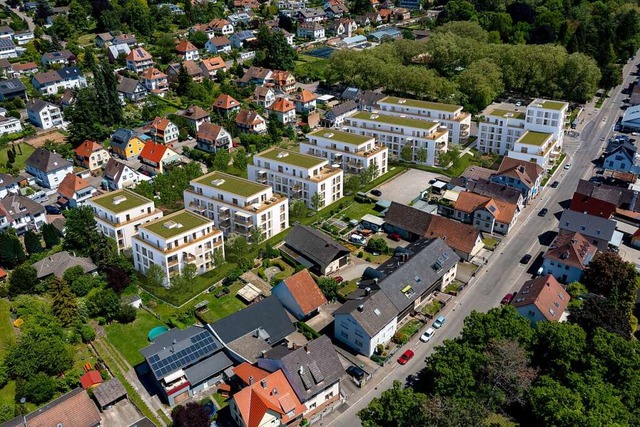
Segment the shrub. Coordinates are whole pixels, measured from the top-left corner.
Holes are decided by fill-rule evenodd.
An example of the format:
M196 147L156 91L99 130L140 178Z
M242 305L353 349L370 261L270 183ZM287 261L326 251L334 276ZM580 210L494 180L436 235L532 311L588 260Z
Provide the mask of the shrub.
M129 304L125 304L121 305L120 310L118 314L117 319L120 323L126 324L135 321L137 314L137 309Z
M79 329L78 333L79 332L83 342L87 343L92 341L95 339L96 335L95 331L91 326L87 324L83 324Z
M358 252L357 256L358 258L362 258L363 256L363 252L361 251L359 252Z
M393 342L397 344L401 345L407 342L408 340L408 336L405 334L399 331L395 333L392 339Z

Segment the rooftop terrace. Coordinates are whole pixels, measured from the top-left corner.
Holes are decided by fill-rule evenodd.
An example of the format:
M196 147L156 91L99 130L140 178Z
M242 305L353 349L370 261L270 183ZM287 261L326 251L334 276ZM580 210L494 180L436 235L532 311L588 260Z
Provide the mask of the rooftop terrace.
M249 180L220 172L216 171L205 175L192 181L193 183L219 189L219 190L244 197L250 197L271 187L260 184Z
M374 140L374 137L363 136L352 133L331 129L321 128L317 130L306 135L308 136L315 137L320 137L338 142L344 143L356 146L361 145Z
M123 189L90 198L91 202L113 213L118 214L151 202L152 201L127 189Z
M524 144L530 145L541 146L545 144L553 135L549 133L538 132L532 131L527 131L521 136L517 142Z
M379 101L379 103L386 103L412 107L419 108L429 109L441 111L445 111L451 113L455 113L463 107L456 105L433 102L411 99L388 96Z
M350 118L370 121L392 125L416 128L428 131L434 130L439 124L438 122L421 120L406 117L381 114L378 112L373 113L365 112L359 112Z
M212 222L206 218L186 210L179 211L141 226L141 228L167 239L190 231Z
M326 162L326 159L319 158L314 156L307 155L292 151L275 148L271 148L256 155L258 157L267 159L308 169L316 167Z

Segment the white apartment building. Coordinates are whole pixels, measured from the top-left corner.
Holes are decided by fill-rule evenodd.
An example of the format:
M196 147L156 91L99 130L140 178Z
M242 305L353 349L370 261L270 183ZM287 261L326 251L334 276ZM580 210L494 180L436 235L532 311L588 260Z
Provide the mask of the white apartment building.
M44 129L48 129L63 126L64 122L60 108L56 105L33 97L26 105L27 113L29 121L35 126Z
M404 147L411 147L411 162L432 166L437 165L439 154L447 152L449 130L435 121L418 120L413 118L383 114L379 112L367 112L363 111L345 119L344 126L351 132L360 135L374 137L378 142L386 145L389 149L389 154L401 159L401 153Z
M388 148L384 145L377 144L374 137L364 136L353 133L331 129L321 128L306 135L307 141L300 142L300 152L306 154L327 159L331 165L338 164L347 173L358 174L364 171L372 165L377 165L377 173L376 177L386 173L388 169Z
M0 135L15 133L20 132L23 130L20 120L14 117L10 116L0 116Z
M215 268L215 252L220 251L224 257L223 237L222 232L216 228L211 220L186 210L181 210L167 216L139 226L139 233L132 238L134 265L137 271L146 274L150 266L154 264L161 266L165 274L165 287L171 286L170 279L181 273L188 264L196 265L198 276Z
M528 161L533 161L545 168L550 168L555 160L561 154L564 131L564 125L569 103L537 99L529 104L524 112L501 109L494 109L484 116L484 120L479 123L478 148L481 152L490 152Z
M449 130L449 142L456 144L464 142L468 138L471 124L471 114L463 111L462 106L388 96L378 102L379 110L385 114L400 115L420 120L435 121L439 122Z
M103 234L116 240L119 254L122 250L132 248L132 237L137 234L140 226L163 217L163 212L156 208L154 202L128 189L123 189L96 196L86 202L93 210L98 229Z
M250 180L271 186L276 193L287 195L290 200L303 200L309 209L319 209L340 199L343 195L343 172L341 168L329 165L327 160L320 158L274 147L253 156L253 165L248 165L248 176ZM312 201L315 194L319 195L319 205L314 207Z
M268 239L283 231L289 227L288 199L274 192L270 186L216 171L205 175L189 182L192 186L184 191L184 201L186 209L196 212L213 220L218 228L223 231L225 236L234 233L251 239L253 230L257 229L262 231L263 239Z

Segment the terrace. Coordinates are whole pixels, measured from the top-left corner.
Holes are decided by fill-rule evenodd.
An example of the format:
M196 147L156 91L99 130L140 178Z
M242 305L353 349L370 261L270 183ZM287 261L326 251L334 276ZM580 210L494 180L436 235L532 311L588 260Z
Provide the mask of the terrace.
M187 233L194 229L198 228L210 223L212 221L188 211L181 211L174 214L164 217L152 222L143 225L141 228L145 229L152 233L164 238L169 239L178 235Z
M541 147L548 141L552 138L552 134L548 133L531 131L527 131L522 135L516 143Z
M207 174L193 181L194 183L212 188L225 192L238 195L242 197L248 198L254 195L270 188L269 186L260 184L246 179L219 172L212 172L214 173Z
M118 190L120 191L111 192L92 198L91 201L97 205L113 213L118 214L135 208L151 202L152 201L129 190Z

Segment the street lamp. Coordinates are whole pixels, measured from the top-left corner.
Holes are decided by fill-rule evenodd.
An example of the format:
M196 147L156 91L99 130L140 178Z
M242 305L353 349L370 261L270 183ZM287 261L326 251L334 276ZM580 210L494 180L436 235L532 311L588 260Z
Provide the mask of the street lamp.
M26 398L24 397L23 396L20 400L21 408L21 412L23 419L23 423L25 427L27 427L26 415L25 414L24 406L26 402Z

